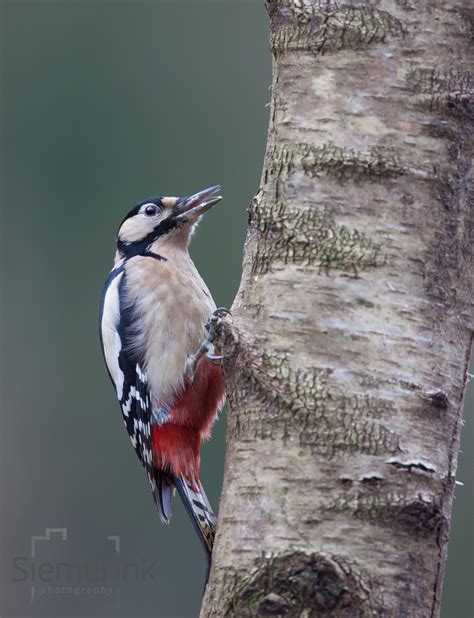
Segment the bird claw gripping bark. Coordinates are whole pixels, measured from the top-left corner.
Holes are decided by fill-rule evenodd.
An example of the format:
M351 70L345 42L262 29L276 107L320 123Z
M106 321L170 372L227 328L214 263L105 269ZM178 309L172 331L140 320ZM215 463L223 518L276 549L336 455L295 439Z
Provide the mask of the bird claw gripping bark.
M220 321L227 315L231 315L231 312L225 308L221 307L216 309L206 322L205 327L208 332L208 337L205 339L196 353L188 359L186 371L186 375L191 382L194 382L197 366L199 361L204 355L214 363L218 364L225 356L216 354L215 341L217 337L219 330L218 326Z
M208 336L204 343L207 347L207 358L213 362L222 360L224 356L215 354L215 349L214 342L218 334L218 325L222 318L223 318L227 315L231 315L231 312L225 308L221 307L216 309L206 322L205 327L208 332Z

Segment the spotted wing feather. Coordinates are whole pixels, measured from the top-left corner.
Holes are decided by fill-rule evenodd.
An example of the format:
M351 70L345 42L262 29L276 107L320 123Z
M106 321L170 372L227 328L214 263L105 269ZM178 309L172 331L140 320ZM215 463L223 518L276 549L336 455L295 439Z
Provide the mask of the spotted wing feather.
M157 488L153 463L151 433L151 424L152 412L151 407L150 394L147 386L146 375L139 363L136 363L134 373L128 373L128 379L124 380L123 394L120 403L125 426L137 455L145 469L154 495L155 496Z

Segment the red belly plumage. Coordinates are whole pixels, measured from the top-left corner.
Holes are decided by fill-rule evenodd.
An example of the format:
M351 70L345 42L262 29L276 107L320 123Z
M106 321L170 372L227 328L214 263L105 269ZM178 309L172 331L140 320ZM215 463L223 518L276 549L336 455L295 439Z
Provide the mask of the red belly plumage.
M154 466L158 469L166 470L177 476L183 476L189 481L197 486L199 476L200 454L200 447L202 440L210 437L211 427L224 396L224 384L221 367L212 363L209 359L203 358L199 363L193 384L187 381L171 410L171 420L163 425L159 426L153 426L152 433Z

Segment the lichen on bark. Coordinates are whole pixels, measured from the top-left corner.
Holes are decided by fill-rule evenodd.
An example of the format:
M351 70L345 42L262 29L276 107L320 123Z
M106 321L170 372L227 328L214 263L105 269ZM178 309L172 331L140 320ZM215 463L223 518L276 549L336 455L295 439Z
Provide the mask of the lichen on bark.
M292 208L283 202L262 206L262 202L256 198L250 209L250 226L255 222L255 230L262 238L263 242L255 243L256 250L251 259L252 267L252 274L262 274L268 271L272 263L317 265L322 272L328 273L333 269L342 270L356 275L360 269L374 267L383 262L384 258L380 245L372 240L362 231L337 224L329 205L317 209L309 206L298 205Z

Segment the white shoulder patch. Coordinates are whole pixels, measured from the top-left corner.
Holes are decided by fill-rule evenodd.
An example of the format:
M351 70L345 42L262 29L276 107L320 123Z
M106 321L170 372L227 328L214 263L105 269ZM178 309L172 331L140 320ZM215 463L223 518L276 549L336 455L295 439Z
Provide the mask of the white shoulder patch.
M123 272L115 277L111 282L105 293L102 318L101 323L101 330L105 360L116 389L118 399L122 399L124 380L124 376L119 366L119 355L122 345L117 329L120 319L119 285L123 276Z

